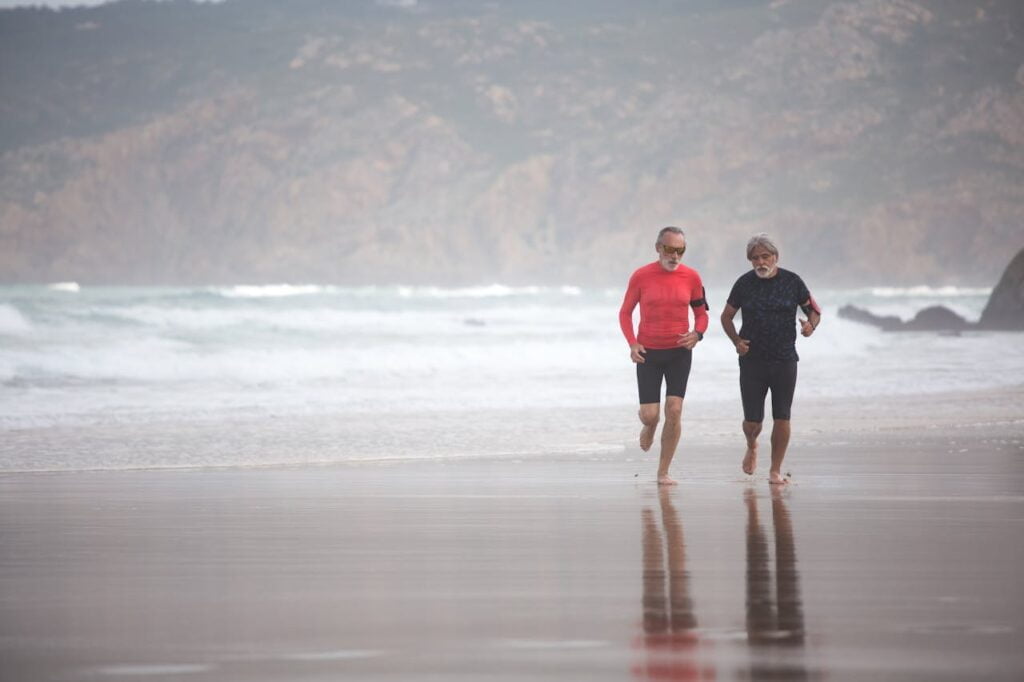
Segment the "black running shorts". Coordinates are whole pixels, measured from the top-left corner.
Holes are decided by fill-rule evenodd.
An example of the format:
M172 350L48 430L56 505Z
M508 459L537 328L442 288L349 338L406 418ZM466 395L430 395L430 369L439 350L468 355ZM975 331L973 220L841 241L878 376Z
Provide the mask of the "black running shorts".
M640 404L653 403L660 403L663 378L666 386L666 395L684 397L691 367L692 351L685 348L679 347L670 349L649 349L644 352L645 362L636 365L639 400Z
M769 362L741 357L739 361L740 371L740 388L745 422L762 422L764 418L764 406L767 393L771 391L772 410L773 420L789 420L797 376L797 361Z

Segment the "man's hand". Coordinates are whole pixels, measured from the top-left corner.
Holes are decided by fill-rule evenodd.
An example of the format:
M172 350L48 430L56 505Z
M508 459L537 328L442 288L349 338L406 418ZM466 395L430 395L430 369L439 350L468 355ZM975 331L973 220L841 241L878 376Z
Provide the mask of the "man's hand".
M804 319L798 319L801 326L801 333L804 337L808 337L812 335L815 329L815 328L808 320Z
M692 350L700 340L698 334L694 331L690 331L679 336L679 345L685 349Z
M634 363L641 364L645 363L645 356L644 358L645 349L640 343L636 343L631 345L630 346L630 351L631 359Z
M740 338L740 340L735 343L735 349L739 356L745 356L749 351L749 346L750 342L746 339Z

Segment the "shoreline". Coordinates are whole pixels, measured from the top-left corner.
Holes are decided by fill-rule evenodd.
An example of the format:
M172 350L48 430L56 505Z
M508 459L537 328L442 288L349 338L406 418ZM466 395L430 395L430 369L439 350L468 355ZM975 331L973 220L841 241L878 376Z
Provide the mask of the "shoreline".
M781 491L740 474L738 455L723 465L720 448L693 455L678 487L657 488L652 460L486 459L293 468L110 472L0 476L0 576L8 618L0 619L0 676L12 679L183 679L219 682L230 680L425 679L655 680L666 670L707 670L716 680L782 679L1017 680L1024 669L1018 642L1024 628L1019 574L1024 568L1024 469L1020 452L985 448L967 457L939 457L929 444L901 444L896 462L890 450L855 442L825 451L800 450L798 480Z
M205 470L343 466L358 463L563 458L631 459L642 455L634 440L640 429L632 403L618 406L548 410L479 410L470 418L459 412L362 415L347 414L37 428L7 430L0 446L0 476L81 471ZM1012 387L908 396L877 396L824 400L799 399L794 404L792 452L804 447L829 447L850 439L921 438L986 430L985 438L1024 439L1024 383ZM733 448L742 444L739 426L742 417L738 400L728 402L685 402L680 450Z
M185 679L203 682L346 679L653 680L700 670L719 680L781 679L1018 680L1024 672L1018 641L1023 632L1024 435L1014 389L963 402L963 394L927 400L896 416L870 405L838 422L835 405L819 404L796 432L787 461L795 481L780 491L768 485L766 462L753 479L742 474L739 435L717 436L717 422L684 440L672 470L681 485L659 489L654 480L656 456L623 441L616 451L336 462L234 467L0 473L0 572L5 618L0 619L0 677L7 679ZM600 426L608 434L624 428L617 420Z

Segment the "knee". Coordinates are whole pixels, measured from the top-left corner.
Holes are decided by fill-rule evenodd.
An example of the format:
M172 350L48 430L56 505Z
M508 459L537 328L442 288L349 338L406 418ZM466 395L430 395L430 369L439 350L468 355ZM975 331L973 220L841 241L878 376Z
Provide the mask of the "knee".
M642 423L646 426L656 426L659 421L659 405L654 403L652 407L645 406L641 406L639 413L639 417Z
M682 400L667 400L665 407L665 413L666 421L672 422L676 422L681 419L682 411Z

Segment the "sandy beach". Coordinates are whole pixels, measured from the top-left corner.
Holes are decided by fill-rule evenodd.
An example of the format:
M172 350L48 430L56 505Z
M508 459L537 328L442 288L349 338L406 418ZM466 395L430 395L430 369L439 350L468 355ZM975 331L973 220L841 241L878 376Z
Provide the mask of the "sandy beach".
M345 464L1 474L0 483L0 676L5 680L159 680L647 679L1016 680L1024 676L1020 639L1024 629L1024 417L1020 388L964 395L923 396L898 410L895 401L805 405L788 460L795 482L777 494L768 489L762 469L754 480L739 473L740 452L724 418L702 420L695 403L675 468L682 485L662 491L652 482L653 458L632 446L516 457L466 456L433 460L370 460ZM587 441L631 438L633 423L627 413Z

